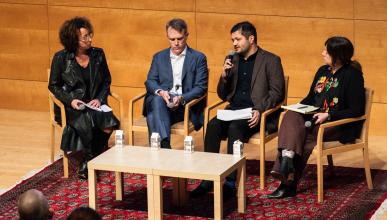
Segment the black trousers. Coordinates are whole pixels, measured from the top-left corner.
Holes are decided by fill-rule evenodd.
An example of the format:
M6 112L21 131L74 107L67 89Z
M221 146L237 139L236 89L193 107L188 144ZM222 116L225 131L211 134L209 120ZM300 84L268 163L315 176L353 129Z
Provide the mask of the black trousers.
M228 139L227 148L227 154L233 154L233 145L234 141L239 140L245 143L255 133L259 132L259 125L253 128L249 127L248 119L240 120L228 121L224 121L220 120L215 117L208 123L206 132L205 137L204 147L204 151L207 152L219 153L221 140ZM236 172L230 175L228 179L236 179Z

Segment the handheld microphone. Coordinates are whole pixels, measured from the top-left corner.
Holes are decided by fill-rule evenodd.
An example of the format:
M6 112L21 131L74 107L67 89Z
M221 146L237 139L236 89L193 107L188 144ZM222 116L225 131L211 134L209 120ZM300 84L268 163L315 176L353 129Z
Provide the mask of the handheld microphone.
M226 60L229 59L230 59L232 63L233 56L237 53L233 50L230 50L227 56L226 55ZM225 70L227 78L230 74L231 70L231 69L232 68L228 69Z
M317 117L313 118L304 122L306 123L304 124L306 128L310 128L315 125L315 123L317 119Z

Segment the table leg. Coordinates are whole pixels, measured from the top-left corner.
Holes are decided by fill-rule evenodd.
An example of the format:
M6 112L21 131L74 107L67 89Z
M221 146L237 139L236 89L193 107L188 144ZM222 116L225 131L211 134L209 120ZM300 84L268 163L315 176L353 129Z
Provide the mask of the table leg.
M237 179L238 189L237 195L238 203L238 212L241 213L245 213L246 209L246 203L245 188L246 172L245 163L243 163L238 169L238 175Z
M148 213L148 219L152 220L155 219L154 206L154 179L153 175L149 174L147 176L147 195Z
M172 202L173 206L179 207L178 206L180 205L179 196L179 178L172 177Z
M154 219L163 219L163 203L162 188L162 184L161 177L157 175L153 175L153 185L154 195L153 199L154 203L153 205L154 209Z
M97 209L97 205L96 200L97 196L96 183L97 185L96 176L96 170L88 168L88 178L89 196L89 207L90 207L96 210Z
M214 181L214 218L215 220L219 220L222 219L223 211L223 192L222 181Z
M187 200L187 194L186 185L187 179L183 178L180 178L178 179L179 183L179 206L184 206L182 205L186 204Z
M118 200L122 201L123 197L123 188L124 190L123 181L123 176L121 172L115 172L115 180L116 196L116 200Z

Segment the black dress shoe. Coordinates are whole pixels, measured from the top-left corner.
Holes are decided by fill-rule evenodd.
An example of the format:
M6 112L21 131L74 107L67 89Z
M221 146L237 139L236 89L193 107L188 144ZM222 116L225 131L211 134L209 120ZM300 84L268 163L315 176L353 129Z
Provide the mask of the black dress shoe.
M272 193L266 196L268 197L266 198L275 199L290 197L294 197L296 194L296 187L292 186L289 186L281 183L279 187Z
M212 190L213 190L213 183L214 182L210 181L203 180L199 185L199 186L190 192L190 197L192 198L196 198L200 196L202 196L206 194Z

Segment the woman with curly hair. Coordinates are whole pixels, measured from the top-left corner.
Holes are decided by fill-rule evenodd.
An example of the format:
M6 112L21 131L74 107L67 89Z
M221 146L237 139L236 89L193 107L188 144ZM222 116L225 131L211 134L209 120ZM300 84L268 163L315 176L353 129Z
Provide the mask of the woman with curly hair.
M306 115L291 111L287 111L283 119L279 130L278 141L278 154L271 175L281 181L280 186L272 193L267 197L272 198L279 198L295 196L298 182L300 179L309 157L317 141L317 134L320 124L329 121L333 121L346 118L358 117L364 114L365 108L365 95L364 80L360 64L351 60L354 53L354 48L351 42L345 37L335 36L326 40L324 49L322 55L325 65L321 66L316 73L308 94L300 103L315 106L319 108L318 112L313 115ZM347 125L326 129L324 133L324 141L339 141L343 143L353 142L360 134L362 122L354 122ZM307 126L307 122L315 124L311 126Z
M80 164L78 172L78 176L83 179L87 179L87 162L104 151L107 145L108 140L113 130L119 127L119 122L112 112L105 112L93 110L89 108L84 108L85 104L98 108L102 105L107 103L107 98L110 92L111 77L106 60L105 55L102 49L91 46L93 35L93 28L89 20L83 17L75 17L64 22L60 29L59 34L60 41L64 48L55 54L52 61L50 77L48 87L51 92L65 105L67 125L64 129L62 136L61 149L65 151L72 151L83 150L83 160ZM60 114L57 107L56 110L56 120L60 122Z

